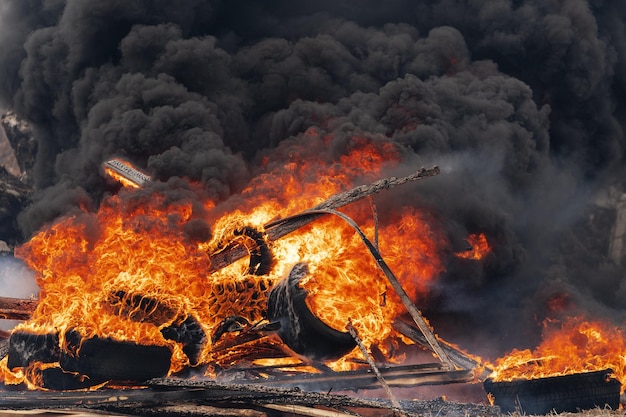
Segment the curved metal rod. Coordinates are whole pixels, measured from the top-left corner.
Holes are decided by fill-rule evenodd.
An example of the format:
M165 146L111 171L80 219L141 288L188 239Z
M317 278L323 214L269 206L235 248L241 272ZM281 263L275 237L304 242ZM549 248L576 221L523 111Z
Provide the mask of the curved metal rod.
M276 224L302 217L311 216L318 216L326 214L334 215L339 217L348 223L358 234L379 267L401 300L414 321L426 339L433 352L438 356L444 366L449 370L455 370L454 364L441 346L421 313L410 299L406 292L383 258L379 251L365 235L355 221L345 214L333 209L322 209L310 210L273 222Z

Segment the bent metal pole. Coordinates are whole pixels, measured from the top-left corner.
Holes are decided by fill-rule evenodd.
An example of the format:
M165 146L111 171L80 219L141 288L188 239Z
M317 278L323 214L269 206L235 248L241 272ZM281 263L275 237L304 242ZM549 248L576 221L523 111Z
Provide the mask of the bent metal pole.
M438 175L441 169L437 166L429 168L422 168L410 175L401 178L393 177L378 180L371 184L363 185L335 194L319 204L309 209L291 216L270 222L263 226L268 241L275 241L327 214L318 210L338 209L377 193L401 185ZM219 252L209 253L211 264L209 273L215 272L249 255L247 249L241 245L225 246Z

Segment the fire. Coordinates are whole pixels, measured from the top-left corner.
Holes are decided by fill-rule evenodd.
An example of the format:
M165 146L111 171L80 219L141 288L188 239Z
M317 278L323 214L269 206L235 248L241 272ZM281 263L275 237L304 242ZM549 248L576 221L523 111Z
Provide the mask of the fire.
M134 182L129 180L125 177L116 172L109 168L104 168L105 173L113 179L117 181L123 185L123 186L135 188L141 188L139 187L141 186Z
M218 252L228 243L246 238L240 233L244 226L262 233L264 224L277 217L285 217L311 207L358 182L380 179L384 169L393 168L400 160L399 150L392 143L355 137L346 151L332 164L325 158L303 160L294 150L287 162L264 159L265 172L257 176L236 200L237 210L230 210L229 201L219 207L207 200L204 205L213 235L208 242L194 242L182 233L185 225L197 216L191 204L169 201L163 192L127 188L106 199L95 213L85 211L62 219L43 230L15 251L36 273L41 292L39 304L31 320L15 328L35 333L58 332L62 343L66 331L78 332L85 338L96 336L151 345L168 346L172 352L171 373L191 364L179 343L164 337L163 330L191 317L209 336L223 319L237 314L252 323L263 319L267 294L274 283L286 276L293 265L299 262L308 263L310 274L302 284L308 293L307 305L328 326L344 332L349 319L366 345L377 344L385 352L384 342L392 337L392 321L404 309L358 236L342 219L329 216L270 244L274 262L270 272L261 276L250 275L247 258L212 273L210 254ZM425 295L431 282L445 269L442 260L447 241L430 214L401 206L379 226L373 219L371 203L367 202L348 207L345 212L358 223L372 242L378 241L380 251L409 294L417 298ZM307 146L327 147L330 137L320 137L312 129ZM211 341L207 340L197 362L204 363L212 361ZM2 363L5 383L13 383L24 376L9 372ZM141 308L142 303L154 306L150 311Z
M320 246L312 252L319 258L311 261L311 278L302 285L311 295L307 299L309 306L325 323L338 330L344 330L347 323L346 318L351 318L353 325L358 331L361 338L371 343L384 340L390 335L392 321L400 313L404 312L404 308L368 253L357 235L344 228L338 220L333 219L321 229L316 228L312 233L324 233L324 236L311 236L311 241L319 241ZM414 210L405 209L387 226L381 230L380 246L388 263L409 293L415 295L423 295L427 292L429 283L433 280L445 269L436 248L443 238L427 224L425 217ZM337 247L331 252L324 250L324 246L332 244L332 242L342 242L341 246ZM373 226L364 230L367 235L372 236Z
M509 381L517 379L530 379L563 375L607 369L612 369L616 378L620 380L623 388L626 381L626 337L621 329L606 322L594 321L587 321L579 315L562 322L545 321L544 326L544 338L538 347L533 350L514 350L506 356L497 360L493 367L494 371L491 377L496 381Z
M115 196L107 200L95 214L85 213L62 220L34 237L26 244L16 250L16 255L23 258L37 274L37 281L41 289L40 300L31 320L15 328L40 333L42 329L56 329L62 338L67 330L76 330L87 338L95 336L108 337L121 341L130 340L146 344L171 345L176 360L173 368L177 369L185 364L185 359L177 346L165 340L160 330L183 314L204 311L203 299L210 291L210 283L205 272L210 266L208 255L183 236L181 224L191 217L191 206L166 204L161 195L154 194L149 205L130 204ZM134 321L112 313L109 301L112 295L121 291L128 294L159 300L175 313L158 327L147 321Z
M491 248L484 233L478 234L470 234L467 239L467 240L471 247L468 251L457 253L456 256L460 258L476 260L481 260L487 255L491 252Z

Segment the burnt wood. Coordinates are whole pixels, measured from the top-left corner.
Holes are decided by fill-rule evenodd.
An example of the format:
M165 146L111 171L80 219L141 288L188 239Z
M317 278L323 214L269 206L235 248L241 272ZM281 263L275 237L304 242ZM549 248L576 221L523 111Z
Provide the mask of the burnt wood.
M392 404L395 408L400 409L400 407L395 396L391 390L385 379L382 375L379 369L374 360L358 335L357 331L352 324L351 320L349 320L347 327L350 334L356 342L371 369L375 374L377 379L385 391Z
M69 391L65 392L41 391L5 391L0 398L0 410L67 409L106 411L132 416L151 416L178 415L187 417L206 416L206 406L213 407L210 415L229 415L231 410L273 409L292 415L316 415L315 411L333 410L338 413L347 413L352 415L389 416L396 412L387 400L374 398L366 399L334 394L314 392L305 392L298 389L286 389L270 387L233 384L221 384L208 380L184 380L173 378L163 378L149 381L143 389L113 389L105 388L94 391ZM438 398L434 400L400 400L401 412L407 416L442 415L450 417L499 417L499 408L483 405L455 403ZM275 405L305 407L311 414L301 414L303 410L294 407L289 411ZM176 412L170 414L172 407L176 407Z
M36 308L39 300L31 299L22 299L6 297L0 297L0 319L17 320L25 320L29 319Z
M275 373L270 378L245 381L239 381L243 383L286 388L298 388L312 391L363 390L380 388L379 380L371 369L336 372L327 369L325 372L292 374L286 373ZM473 375L472 371L462 370L451 371L442 369L441 364L435 363L421 364L398 366L379 366L378 370L388 386L397 388L404 387L414 387L426 385L443 385L473 381ZM262 373L271 374L271 370L261 370Z
M469 370L481 367L484 370L476 377L481 381L485 381L492 372L492 370L482 365L477 359L473 358L453 345L438 337L439 344L446 353L451 361L459 368ZM393 328L413 341L428 349L432 348L420 330L408 323L400 319L396 319L393 324Z

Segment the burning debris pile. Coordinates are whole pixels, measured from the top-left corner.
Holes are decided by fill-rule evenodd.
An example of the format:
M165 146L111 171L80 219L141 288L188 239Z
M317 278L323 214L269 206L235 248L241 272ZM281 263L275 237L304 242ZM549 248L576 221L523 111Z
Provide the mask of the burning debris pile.
M31 389L68 390L124 385L137 386L159 377L193 374L219 380L284 387L305 387L309 390L412 386L470 381L477 363L450 345L441 345L379 252L378 219L374 219L374 245L352 218L336 209L344 208L356 218L364 215L357 203L383 190L439 174L439 168L423 169L406 177L384 179L334 195L299 214L267 221L269 213L229 214L215 223L225 225L218 241L190 241L182 236L181 218L191 215L185 206L160 212L154 209L162 202L157 191L140 205L131 198L134 212L121 204L125 196L136 196L149 182L132 167L119 160L103 164L134 185L102 205L95 218L71 217L44 230L15 252L37 271L41 294L36 304L8 305L9 299L3 299L5 317L31 312L32 316L12 331L6 356L1 363L4 386L23 385ZM396 366L407 352L407 342L420 343L438 356L442 363ZM420 337L402 341L392 322L399 319L403 305L418 327L404 326ZM429 226L418 222L410 232L418 244L427 245ZM286 272L276 273L290 256L300 260ZM429 271L431 260L426 259L422 268L418 262L404 271ZM369 274L371 284L363 285L367 278L344 282L350 275ZM264 224L245 224L245 220L257 218ZM344 223L356 233L357 241L345 229ZM391 391L392 407L401 408ZM330 223L326 217L336 217L343 222ZM358 250L359 239L368 251ZM292 240L285 246L281 238ZM453 362L447 352L456 354Z
M621 384L612 370L587 374L583 372L620 362L622 348L616 347L613 357L604 350L599 362L580 370L571 364L602 349L584 342L589 351L566 357L550 346L547 353L530 352L519 363L555 360L569 365L567 382L548 382L556 392L571 393L571 378L589 379L592 388L555 402L542 385L526 393L499 381L529 377L534 384L538 375L526 375L510 362L518 355L512 354L492 369L487 363L438 338L405 291L408 273L428 274L441 252L433 251L425 261L403 269L401 254L393 255L403 284L378 250L389 230L381 227L371 197L378 192L440 174L437 167L400 178L388 178L329 196L313 207L291 216L275 216L264 204L247 213L226 213L214 223L223 227L216 240L190 240L181 233L192 212L183 204L159 208L163 200L158 191L142 195L153 183L149 177L120 159L105 162L103 172L128 186L102 205L99 211L70 217L43 230L15 251L37 272L41 294L37 302L0 298L4 318L26 319L11 332L6 355L1 363L4 385L56 391L124 386L159 386L158 378L184 376L268 387L264 394L278 395L270 389L296 387L307 391L386 388L393 409L405 410L389 388L425 385L485 381L486 391L504 411L524 410L542 413L552 410L565 411L606 406L618 408ZM471 247L453 256L479 262L492 251L483 236L469 236ZM410 234L422 248L442 241L429 223L414 224ZM441 363L406 364L406 354L415 353L412 344L435 355ZM402 227L420 217L413 213L402 221ZM552 375L564 366L556 364L545 373ZM602 339L592 324L586 332ZM290 269L284 269L285 259L293 259ZM216 389L232 392L234 384ZM352 218L360 218L366 227L359 226ZM213 207L209 201L204 206L210 214ZM420 288L412 288L411 294L419 295ZM562 334L547 340L563 340ZM285 246L281 239L293 239ZM252 218L261 223L245 223Z
M1 173L0 239L35 273L39 294L35 302L15 293L13 283L5 285L2 314L23 320L13 331L2 368L5 386L41 389L61 380L69 388L96 388L124 378L99 373L84 355L123 350L133 364L135 344L152 349L153 373L133 377L136 381L159 376L241 377L240 369L256 369L258 380L278 379L276 372L305 370L299 384L331 382L326 372L343 372L361 383L364 371L373 385L400 377L381 362L414 376L413 353L438 357L435 381L466 379L466 370L485 366L494 371L490 380L501 384L586 373L623 385L624 363L604 342L620 340L626 308L624 246L624 80L626 7L619 2L559 1L374 1L314 2L193 0L180 5L169 2L6 0L0 6L0 106L11 111L1 120L16 158ZM441 172L427 181L410 182L338 207L330 197L387 178L406 178L420 167L438 165ZM330 328L331 342L321 344L322 336L305 339L295 317L308 311ZM598 211L598 194L613 196ZM120 161L130 161L141 170L132 171Z
M347 322L367 346L376 345L379 352L387 356L394 345L391 322L398 317L404 302L435 353L445 359L450 371L453 366L376 247L350 217L334 210L361 200L383 189L438 174L438 168L421 170L408 177L383 180L333 196L298 215L267 221L272 211L230 214L215 222L224 228L215 241L191 241L182 235L182 222L192 214L185 205L158 210L162 197L156 192L140 205L131 198L131 206L125 206L117 195L104 205L93 219L88 212L55 224L15 251L37 272L41 293L31 318L14 329L9 342L9 354L3 363L5 383L57 389L48 374L82 382L76 386L94 386L111 380L139 382L203 365L207 374L213 376L237 363L238 358L246 362L284 357L333 362L335 369L361 367L348 359L358 343L346 330ZM127 371L140 360L141 352L127 354L129 363L105 368L115 374L107 375L93 369L97 363L107 363L97 352L110 350L117 340L125 350L132 349L126 342L163 348L155 351L145 376L117 375L118 369ZM322 218L333 214L353 228L369 250L370 260L342 225ZM252 343L273 329L282 342ZM429 229L426 224L416 224L411 232L418 244L427 244L418 231ZM132 167L122 170L127 182L139 177ZM369 274L369 285L364 277L352 282L343 276ZM289 258L297 261L290 272L283 263ZM324 225L322 231L309 225L313 220ZM265 223L251 224L244 221L256 218ZM419 263L405 271L420 271ZM428 271L431 261L426 259L423 270ZM327 234L335 241L331 249ZM132 196L140 191L123 191ZM292 241L283 245L281 238ZM389 284L396 293L387 290Z

